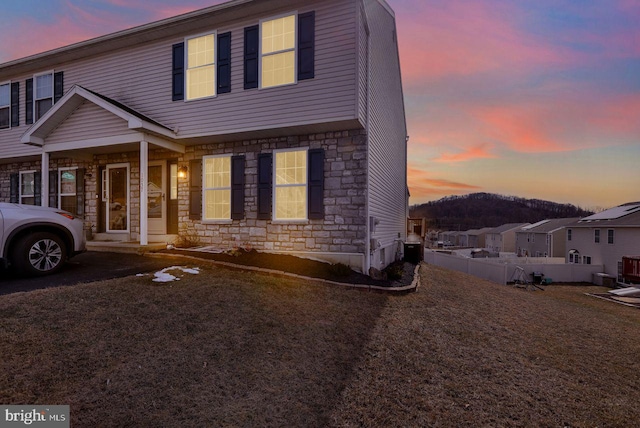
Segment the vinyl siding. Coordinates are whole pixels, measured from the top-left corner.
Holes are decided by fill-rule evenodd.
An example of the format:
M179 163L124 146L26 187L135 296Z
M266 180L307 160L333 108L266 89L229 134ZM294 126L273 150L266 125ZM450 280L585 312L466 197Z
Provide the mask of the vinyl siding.
M178 129L178 138L200 137L311 124L341 122L338 126L344 126L345 121L357 121L357 5L356 0L325 0L314 2L290 2L286 9L278 8L264 14L247 15L242 20L230 21L222 14L206 18L210 25L185 30L181 36L154 41L94 57L90 57L56 67L56 71L64 71L65 92L76 84L114 99L132 108L172 129ZM315 78L276 88L243 90L243 32L245 27L258 24L258 20L289 12L303 13L312 10L316 13ZM184 41L184 37L210 32L232 32L232 92L212 98L184 102L171 100L172 68L172 45ZM28 128L22 125L15 130L0 131L0 148L8 158L40 153L37 149L19 143L19 139ZM21 84L21 123L24 123L24 80L34 73L16 78ZM85 130L79 127L77 136L70 130L66 137L75 141L85 135Z
M51 144L85 140L90 139L133 133L128 127L126 121L119 117L90 102L85 102L75 111L57 128L51 133L47 139L47 144Z
M591 264L604 266L604 272L617 278L618 270L617 263L622 260L622 256L634 256L640 254L640 227L608 227L604 224L594 228L572 227L572 241L566 241L566 251L564 255L568 262L568 252L575 249L580 252L580 256L591 256L592 259ZM607 244L607 230L614 229L614 244ZM594 229L601 229L600 243L594 243Z
M369 67L368 66L369 54L368 49L369 37L367 25L366 13L363 2L359 2L358 23L358 96L357 111L359 120L363 125L366 124L367 118L368 89L367 87Z
M395 34L395 25L393 16L376 0L364 0L370 31L370 69L369 139L369 215L377 218L379 222L372 237L378 239L382 248L386 248L387 261L381 261L383 265L393 257L396 249L396 239L406 239L407 192L406 181L406 130L397 45Z

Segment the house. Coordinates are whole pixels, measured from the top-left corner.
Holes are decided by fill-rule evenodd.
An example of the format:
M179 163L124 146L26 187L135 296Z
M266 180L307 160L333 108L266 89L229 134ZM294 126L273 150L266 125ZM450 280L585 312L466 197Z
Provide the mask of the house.
M636 202L618 206L584 218L567 225L566 246L566 263L603 265L605 273L619 280L622 272L622 257L627 256L634 256L640 254L640 202Z
M459 234L458 239L459 245L464 247L481 248L485 247L485 241L486 233L492 229L490 228L483 228L481 229L475 229L464 231Z
M492 229L485 234L485 248L494 253L506 252L515 253L516 249L515 240L516 242L516 231L523 227L528 225L530 223L508 223Z
M564 218L560 219L549 219L540 221L523 227L516 232L516 252L518 256L527 257L564 257L565 253L565 237L566 233L565 228L568 224L574 223L579 218Z
M362 271L386 266L400 254L406 235L407 199L407 138L394 12L384 0L236 0L1 64L0 77L0 201L61 207L84 217L97 239L137 241L142 245L171 240L182 234L194 235L203 244L225 248L246 244L260 251L281 252L346 263Z

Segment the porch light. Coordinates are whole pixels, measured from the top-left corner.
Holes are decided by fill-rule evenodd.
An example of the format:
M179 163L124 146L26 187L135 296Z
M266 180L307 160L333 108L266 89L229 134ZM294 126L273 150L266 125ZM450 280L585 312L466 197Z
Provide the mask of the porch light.
M187 178L188 168L186 165L183 165L178 168L178 178L182 179L186 179Z

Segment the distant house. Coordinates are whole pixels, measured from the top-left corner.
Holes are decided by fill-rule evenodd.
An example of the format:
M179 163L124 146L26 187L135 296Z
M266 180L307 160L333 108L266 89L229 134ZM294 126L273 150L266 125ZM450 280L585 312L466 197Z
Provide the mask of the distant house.
M394 260L406 239L407 195L407 137L394 10L383 0L318 0L310 1L232 0L225 3L13 61L0 65L0 201L61 207L85 218L86 227L94 226L97 239L117 241L166 242L182 233L195 234L201 243L225 249L243 243L261 251L280 252L347 263L361 271L384 267Z
M492 229L487 232L485 236L485 248L495 253L505 252L516 253L516 231L525 226L529 225L529 223L509 223Z
M480 229L474 229L465 231L460 233L458 239L459 245L465 247L480 248L484 248L485 244L485 237L487 232L491 230L491 228L484 228Z
M576 222L579 218L564 218L562 219L553 219L545 220L529 225L523 227L516 231L516 252L518 256L525 257L565 257L566 233L565 229L568 224Z
M640 256L640 201L623 205L586 217L567 225L566 246L566 263L604 265L604 273L620 279L623 256Z

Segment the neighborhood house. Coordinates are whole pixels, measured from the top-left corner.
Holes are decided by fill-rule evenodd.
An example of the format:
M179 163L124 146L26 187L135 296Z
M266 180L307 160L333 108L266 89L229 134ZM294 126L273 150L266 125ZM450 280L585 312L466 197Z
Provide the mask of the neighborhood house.
M183 234L195 236L202 243L224 249L245 244L258 250L293 254L346 263L363 272L384 267L400 256L406 236L407 192L407 138L394 12L384 0L235 0L0 65L0 201L60 207L85 218L85 228L93 230L95 239L165 243Z

